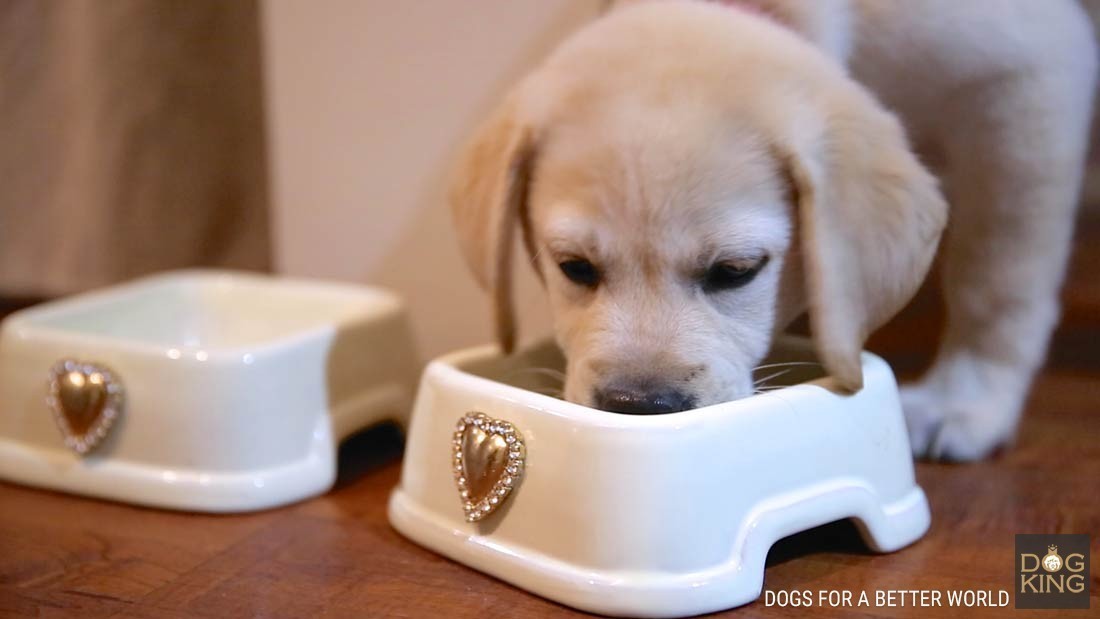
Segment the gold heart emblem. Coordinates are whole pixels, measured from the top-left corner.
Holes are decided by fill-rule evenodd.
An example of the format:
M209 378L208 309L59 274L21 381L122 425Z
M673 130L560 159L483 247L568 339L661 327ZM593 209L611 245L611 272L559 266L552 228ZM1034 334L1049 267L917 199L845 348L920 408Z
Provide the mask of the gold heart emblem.
M64 359L54 365L49 372L49 392L47 402L67 446L80 455L85 455L102 441L122 411L123 403L123 390L116 376L109 370L100 364Z
M493 419L482 413L470 412L457 422L452 445L454 474L467 521L476 522L486 517L506 502L514 488L518 485L524 471L525 447L521 433L509 422Z

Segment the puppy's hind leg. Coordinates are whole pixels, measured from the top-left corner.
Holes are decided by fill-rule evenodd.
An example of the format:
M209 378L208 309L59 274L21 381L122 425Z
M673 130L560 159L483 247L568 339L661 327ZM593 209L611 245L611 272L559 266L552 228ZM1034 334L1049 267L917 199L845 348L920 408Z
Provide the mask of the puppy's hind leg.
M965 109L955 110L944 143L947 154L946 189L952 208L944 250L944 286L947 308L947 325L935 362L922 381L903 390L902 396L914 454L947 461L981 459L1013 438L1031 382L1044 359L1048 342L1059 316L1059 294L1069 254L1088 130L1091 89L1072 96L1068 93L1089 84L1069 84L1063 79L1045 83L1032 76L966 97Z

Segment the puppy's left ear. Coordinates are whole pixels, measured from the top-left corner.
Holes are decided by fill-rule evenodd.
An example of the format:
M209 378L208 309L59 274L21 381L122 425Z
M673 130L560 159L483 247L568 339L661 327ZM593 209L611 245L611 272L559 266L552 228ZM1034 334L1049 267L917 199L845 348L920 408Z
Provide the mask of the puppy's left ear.
M507 353L514 349L516 331L512 298L512 257L515 233L526 208L529 181L535 150L532 128L520 117L519 94L513 92L478 130L464 152L450 187L450 205L462 252L477 281L492 297L498 341L503 351ZM530 251L530 240L525 233L525 240Z
M817 130L805 132L788 140L787 166L795 192L811 324L815 345L825 367L844 389L859 391L863 383L860 353L869 334L899 311L917 291L931 265L946 221L948 209L935 178L923 167L911 151L900 123L854 82L828 95L833 99L824 103L826 114L815 123Z

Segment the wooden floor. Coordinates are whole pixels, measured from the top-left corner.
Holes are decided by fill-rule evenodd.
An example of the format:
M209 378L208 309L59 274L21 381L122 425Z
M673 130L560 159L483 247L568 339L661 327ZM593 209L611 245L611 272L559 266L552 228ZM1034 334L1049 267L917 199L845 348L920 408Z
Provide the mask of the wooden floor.
M403 539L386 523L385 502L399 475L401 440L394 428L381 428L353 439L341 449L340 482L329 494L291 507L253 515L213 516L161 512L0 484L0 616L221 618L226 617L558 617L578 614L441 558ZM1091 611L1062 611L1066 617L1088 616L1100 609L1100 309L1100 225L1085 222L1068 291L1066 317L1047 370L1036 384L1016 447L988 462L966 465L918 464L917 475L932 504L933 526L925 538L912 547L887 556L867 553L850 523L835 523L779 542L770 553L765 585L767 590L818 590L1011 589L1015 533L1085 533L1092 534ZM936 319L931 310L910 312L878 342L904 368L919 366ZM968 609L873 608L867 615L942 617L1001 616L1016 612L1011 607L978 612ZM736 612L740 616L859 615L850 610L767 607L762 599ZM917 302L918 309L932 307L927 300Z

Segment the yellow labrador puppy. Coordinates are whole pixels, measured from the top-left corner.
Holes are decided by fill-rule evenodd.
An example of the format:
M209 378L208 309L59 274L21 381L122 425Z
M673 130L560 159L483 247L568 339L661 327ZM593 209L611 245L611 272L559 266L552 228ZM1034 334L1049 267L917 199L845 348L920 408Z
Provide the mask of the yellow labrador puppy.
M458 171L451 197L460 243L476 277L493 295L500 343L510 350L515 332L510 296L513 245L518 231L549 294L557 339L568 359L564 395L570 401L624 413L667 413L751 395L753 369L768 352L773 336L808 309L820 359L843 388L861 389L860 351L868 334L905 305L926 275L946 223L946 292L950 319L937 361L925 379L903 393L915 453L953 459L978 459L1012 437L1030 381L1041 361L1058 313L1058 292L1066 263L1083 161L1096 68L1096 51L1087 17L1071 0L833 0L748 0L719 3L673 1L631 2L577 32L513 90L475 137ZM934 165L952 206L950 215L938 181L924 166Z

